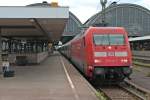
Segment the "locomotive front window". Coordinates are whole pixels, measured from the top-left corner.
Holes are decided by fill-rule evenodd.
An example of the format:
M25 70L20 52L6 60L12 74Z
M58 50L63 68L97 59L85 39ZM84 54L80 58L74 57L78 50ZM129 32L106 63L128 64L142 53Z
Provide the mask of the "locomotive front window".
M102 34L98 35L100 34L95 34L94 37L94 41L95 45L124 45L125 43L124 35L118 34Z
M119 34L115 34L113 35L109 35L110 45L124 45L125 43L124 35Z
M94 43L97 45L109 45L109 39L108 35L94 35Z

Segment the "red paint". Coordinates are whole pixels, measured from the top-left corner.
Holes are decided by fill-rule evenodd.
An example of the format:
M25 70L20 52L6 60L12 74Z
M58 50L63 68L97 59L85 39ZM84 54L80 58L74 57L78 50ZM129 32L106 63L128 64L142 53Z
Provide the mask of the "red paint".
M90 27L81 35L77 38L77 37L75 38L65 45L64 46L64 47L67 46L71 47L65 50L71 54L69 54L70 58L74 61L76 61L75 63L82 65L83 66L76 66L79 68L84 72L87 77L92 77L93 69L94 71L94 66L101 67L119 67L126 66L130 67L132 63L131 56L130 46L128 41L128 37L127 33L124 28L120 27ZM100 45L96 46L93 41L93 34L109 34L107 33L112 34L123 34L125 38L125 45ZM118 57L114 56L115 51L116 52L127 52L128 56L126 57ZM107 54L107 56L105 57L96 57L94 56L94 52L106 52ZM123 60L128 60L128 62L126 63L121 61ZM95 58L97 62L95 64ZM93 68L90 67L92 66Z

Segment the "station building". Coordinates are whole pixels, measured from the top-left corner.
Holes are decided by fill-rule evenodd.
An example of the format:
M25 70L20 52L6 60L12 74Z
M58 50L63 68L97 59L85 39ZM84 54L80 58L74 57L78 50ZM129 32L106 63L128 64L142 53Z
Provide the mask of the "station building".
M3 48L0 48L0 52L4 55L7 54L9 63L15 64L16 63L20 65L31 64L36 64L41 62L48 57L49 52L49 48L53 47L48 44L51 44L59 42L69 17L69 7L60 6L56 3L52 2L53 3L42 2L44 3L38 3L25 6L0 6L0 11L2 12L0 15L0 41L1 39L0 46ZM0 61L2 61L1 58L3 58L3 56L2 57L0 56Z
M105 9L104 12L98 12L98 13L94 15L86 21L84 25L89 26L93 26L97 24L102 22L103 14L104 13L105 13L107 26L118 27L125 27L129 34L129 38L130 37L145 36L150 35L150 10L147 9L141 6L134 4L118 4L114 3L116 4L112 4Z
M71 12L69 12L69 18L64 31L62 35L61 41L64 43L65 43L70 40L75 36L80 33L80 28L81 30L82 25L81 21Z
M103 11L101 11L97 13L88 19L84 24L84 25L88 27L91 26L95 26L102 22L103 18L105 18L106 25L112 27L123 27L127 30L130 41L132 51L134 56L138 54L141 55L140 56L149 54L149 49L150 41L149 35L150 37L150 10L139 5L126 3L127 4L120 4L114 3L109 6ZM133 39L136 38L137 36L137 39ZM133 41L130 40L135 40Z

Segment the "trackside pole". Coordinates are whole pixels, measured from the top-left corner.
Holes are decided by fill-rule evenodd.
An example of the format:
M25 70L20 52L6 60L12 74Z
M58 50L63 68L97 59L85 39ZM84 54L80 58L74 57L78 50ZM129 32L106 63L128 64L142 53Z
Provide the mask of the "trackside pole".
M1 27L0 29L0 72L2 75L2 42L1 39L2 41L1 32Z

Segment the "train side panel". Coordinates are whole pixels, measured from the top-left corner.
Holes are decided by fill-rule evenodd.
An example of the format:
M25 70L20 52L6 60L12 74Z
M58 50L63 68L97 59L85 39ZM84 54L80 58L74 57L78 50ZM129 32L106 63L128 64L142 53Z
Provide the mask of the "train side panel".
M77 69L81 69L79 70L83 72L83 68L84 64L83 59L83 53L82 53L84 48L83 45L83 40L84 39L81 38L77 39L78 40L72 42L71 45L71 56L70 54L71 58L71 61L75 62L73 63L79 68Z
M92 45L92 41L91 36L92 36L92 32L89 31L91 30L87 30L85 33L84 38L85 44L84 55L85 53L84 58L85 59L84 62L85 60L84 71L85 75L89 78L91 78L93 75L93 71L92 73L93 67L93 49L94 49Z

